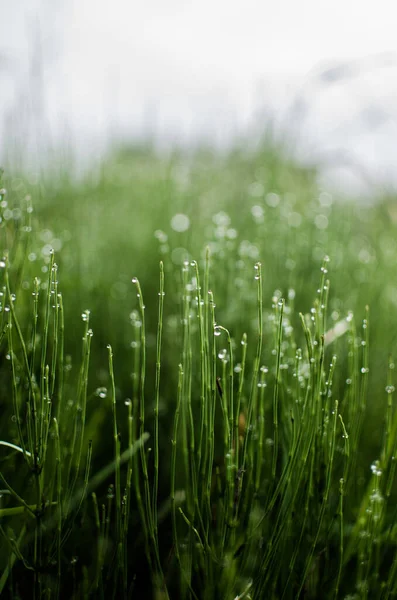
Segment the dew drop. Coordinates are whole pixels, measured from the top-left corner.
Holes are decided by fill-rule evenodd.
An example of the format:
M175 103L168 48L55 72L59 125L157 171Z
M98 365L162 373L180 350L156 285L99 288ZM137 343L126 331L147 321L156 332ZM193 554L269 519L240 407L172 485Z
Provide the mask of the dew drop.
M178 213L173 216L171 220L171 227L174 231L179 232L183 232L188 230L190 226L190 220L188 216L184 214L180 213Z

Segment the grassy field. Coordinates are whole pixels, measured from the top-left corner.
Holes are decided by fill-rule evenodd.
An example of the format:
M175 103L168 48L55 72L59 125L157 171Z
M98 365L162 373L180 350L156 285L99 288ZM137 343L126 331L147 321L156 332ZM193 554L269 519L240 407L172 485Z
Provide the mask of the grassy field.
M206 149L187 155L158 156L151 148L125 149L109 157L98 170L77 182L66 173L4 173L0 197L1 275L0 420L0 593L9 598L247 598L355 598L396 598L397 591L395 458L397 451L397 419L394 396L397 230L396 197L381 195L370 205L334 196L318 187L316 170L300 167L278 150L265 145L255 150L237 149L221 156Z

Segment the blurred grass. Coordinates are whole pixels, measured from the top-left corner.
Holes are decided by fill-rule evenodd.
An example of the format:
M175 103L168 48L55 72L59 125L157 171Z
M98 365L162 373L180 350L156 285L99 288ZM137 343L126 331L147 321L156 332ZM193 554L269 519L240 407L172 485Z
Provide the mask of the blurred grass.
M138 274L148 299L156 295L158 260L164 260L166 273L172 273L171 280L177 282L180 275L175 266L180 266L185 257L202 260L208 244L217 277L213 284L222 321L233 323L235 336L241 333L241 301L249 303L254 300L246 290L247 268L260 259L264 272L264 303L269 310L274 291L279 289L284 297L290 287L296 291L295 307L305 312L310 309L313 291L318 285L316 268L326 253L330 256L332 277L331 312L344 316L348 310L363 316L366 303L370 306L373 326L371 360L374 372L385 376L385 358L393 349L397 336L390 326L388 315L395 310L397 294L394 260L397 252L395 198L375 198L372 206L364 206L358 201L334 198L325 191L318 189L315 170L302 168L282 156L278 150L263 148L251 153L237 150L223 157L204 150L187 158L177 154L164 159L149 149L122 151L106 160L94 181L89 177L75 185L66 173L63 182L42 180L38 186L23 184L16 196L23 196L22 190L32 194L34 203L36 260L32 264L32 272L43 265L43 253L55 237L57 249L62 244L62 250L57 257L61 272L67 320L77 326L82 309L89 308L98 346L111 342L114 347L127 347L128 316L131 311L131 277ZM178 233L171 228L171 217L180 213L187 215L191 224L186 231ZM148 305L148 324L152 334L155 330L155 308ZM171 314L174 290L168 279L168 301Z
M297 348L306 345L298 313L310 314L321 277L320 269L324 256L329 255L330 288L326 330L345 320L350 310L355 315L357 331L346 344L346 334L334 341L331 351L339 357L333 385L333 398L348 398L349 362L354 344L358 369L365 367L366 329L361 326L370 306L370 332L368 393L362 442L351 450L356 456L355 484L350 491L348 518L356 519L358 503L368 486L371 464L381 453L388 395L385 391L388 375L389 355L395 355L396 331L393 318L397 303L396 259L397 255L397 201L392 195L376 198L370 206L345 198L337 198L318 187L316 170L298 166L277 148L265 146L252 151L237 149L223 156L204 149L188 155L159 156L150 148L123 149L106 159L98 171L77 182L66 172L60 178L44 174L38 179L23 173L5 175L6 199L2 209L2 248L12 257L14 289L18 289L16 307L29 335L31 307L28 302L35 275L46 281L53 247L55 251L65 314L65 377L69 379L65 401L74 404L74 383L80 367L83 310L90 309L89 322L93 330L88 377L86 439L93 439L93 469L108 463L113 455L112 436L106 433L111 406L101 401L111 393L106 344L112 344L117 402L121 407L133 395L133 348L139 309L131 277L138 276L143 293L146 319L147 382L145 400L147 404L147 429L153 431L153 420L159 260L164 262L165 285L164 328L159 415L160 454L169 457L159 472L159 500L166 503L169 493L170 443L178 382L178 363L182 360L184 337L182 285L194 297L196 283L194 269L182 281L184 261L197 260L203 278L207 248L210 253L210 286L215 298L217 322L228 329L235 343L248 333L248 363L253 365L257 332L257 292L253 276L254 263L261 262L263 286L263 364L273 364L277 345L274 327L274 310L281 298L288 299L284 325L293 327ZM5 416L0 427L1 438L11 441L12 411L5 392L1 400ZM293 369L293 350L285 339L285 378ZM69 545L85 557L89 551L74 531ZM312 598L322 586L311 572L313 592L305 591ZM150 585L137 574L138 589L149 591ZM127 429L124 417L119 424L122 441L126 439ZM21 217L31 205L30 223ZM193 386L199 386L199 373L193 372ZM9 376L5 370L1 374L5 390ZM162 559L168 544L160 541ZM216 450L222 454L222 444L216 439ZM194 322L190 333L198 338Z

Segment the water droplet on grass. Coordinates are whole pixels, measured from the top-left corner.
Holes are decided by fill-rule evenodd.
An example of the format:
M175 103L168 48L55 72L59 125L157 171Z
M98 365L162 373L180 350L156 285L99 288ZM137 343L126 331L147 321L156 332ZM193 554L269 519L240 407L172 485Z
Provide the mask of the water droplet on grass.
M263 220L264 212L263 208L259 205L256 205L251 208L251 213L253 217L256 221L260 222Z
M168 241L168 237L167 234L160 230L156 230L154 234L154 235L161 243L165 243Z
M295 290L291 288L291 289L288 290L288 298L289 300L293 300L294 299L296 294Z
M171 220L171 227L174 231L179 232L183 232L188 230L190 226L190 220L188 216L182 213L178 213L173 216Z
M372 473L376 476L379 477L382 475L382 471L378 460L377 460L372 463L370 468L371 468Z
M222 211L220 211L220 212L214 215L212 219L214 224L218 226L220 226L227 227L230 223L230 218L228 214Z
M280 196L277 194L273 192L266 194L266 201L267 205L273 208L277 207L279 204L280 200Z

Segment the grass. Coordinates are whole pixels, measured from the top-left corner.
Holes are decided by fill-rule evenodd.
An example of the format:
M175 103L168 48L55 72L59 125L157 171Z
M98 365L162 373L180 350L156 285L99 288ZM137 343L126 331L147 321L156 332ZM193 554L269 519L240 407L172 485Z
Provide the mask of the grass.
M191 156L158 157L148 149L121 152L109 158L95 178L74 182L69 177L9 175L0 199L1 275L0 372L0 473L1 593L10 598L269 598L394 598L397 592L396 532L395 527L397 428L394 395L395 232L393 198L384 196L371 206L335 198L317 187L316 172L297 166L275 149L264 147L250 152L234 151L223 157L202 151Z

